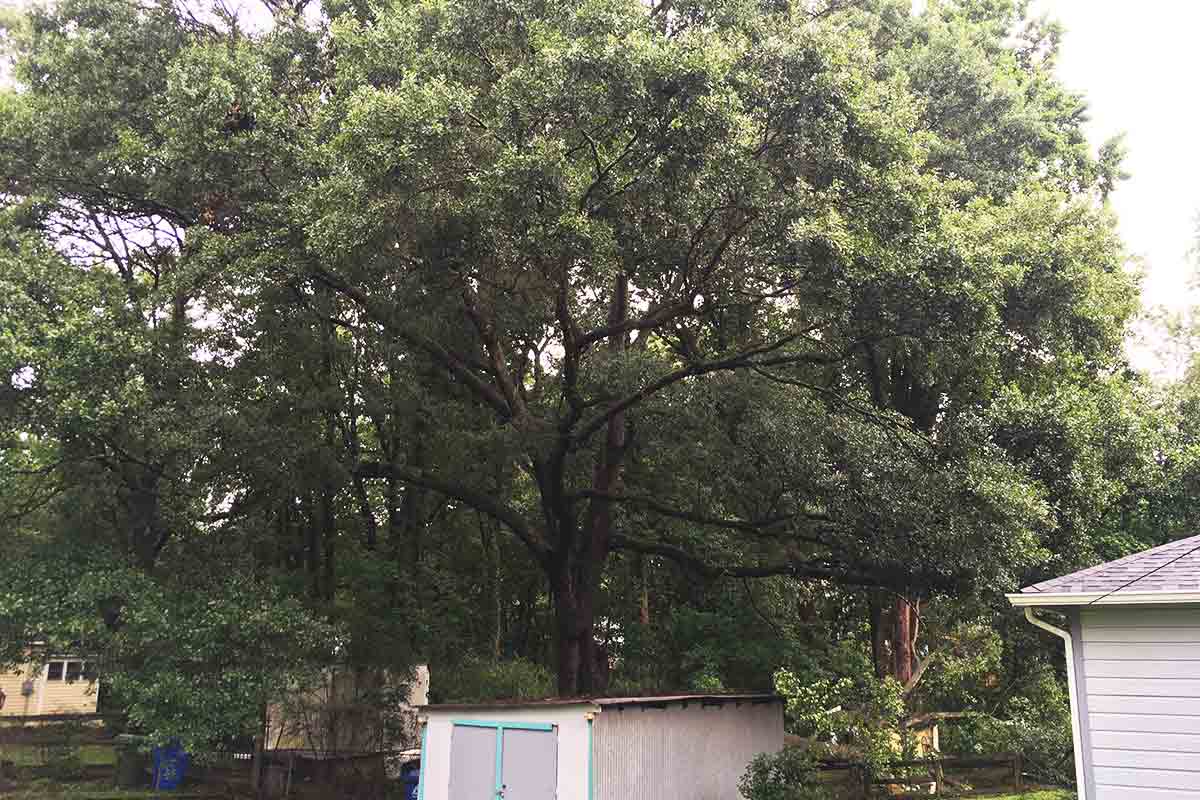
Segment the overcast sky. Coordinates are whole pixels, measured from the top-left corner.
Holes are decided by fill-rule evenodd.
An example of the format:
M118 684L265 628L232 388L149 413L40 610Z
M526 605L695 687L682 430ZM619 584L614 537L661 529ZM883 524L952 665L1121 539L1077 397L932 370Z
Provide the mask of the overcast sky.
M1196 155L1195 140L1200 110L1194 95L1195 80L1200 74L1200 45L1196 42L1200 24L1200 3L1196 0L1141 0L1135 4L1123 0L1036 0L1035 8L1060 20L1067 29L1059 66L1060 76L1069 87L1085 92L1091 108L1090 138L1097 145L1116 133L1126 132L1129 155L1125 166L1132 175L1112 197L1128 249L1145 260L1146 277L1144 299L1147 306L1164 306L1177 312L1190 308L1197 296L1191 289L1194 267L1188 253L1195 239L1200 208L1200 158ZM1140 366L1159 370L1144 348L1133 347L1131 353Z

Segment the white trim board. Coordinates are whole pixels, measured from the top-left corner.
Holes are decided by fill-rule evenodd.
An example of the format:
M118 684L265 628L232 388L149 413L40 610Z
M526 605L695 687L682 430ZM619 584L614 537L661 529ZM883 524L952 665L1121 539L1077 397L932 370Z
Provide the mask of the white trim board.
M1036 592L1007 594L1006 597L1015 608L1034 607L1083 606L1087 605L1108 606L1167 605L1192 604L1200 605L1200 592L1134 592L1119 591L1115 592L1103 592L1043 593Z

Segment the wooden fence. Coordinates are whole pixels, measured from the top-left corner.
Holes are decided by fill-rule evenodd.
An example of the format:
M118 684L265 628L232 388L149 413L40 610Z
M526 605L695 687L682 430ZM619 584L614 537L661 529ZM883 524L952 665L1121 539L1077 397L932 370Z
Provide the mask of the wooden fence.
M107 781L129 787L149 788L151 782L150 755L131 750L102 729L89 728L67 738L49 728L0 727L0 796L33 778L47 778L60 783ZM271 750L264 754L262 774L263 796L293 800L324 800L331 797L378 800L394 794L396 781L388 777L387 759L395 754L388 752L336 753L318 759L308 752ZM240 751L211 751L193 755L187 774L188 797L252 797L253 753ZM122 753L129 762L133 774L122 774Z
M866 765L856 762L828 760L820 762L819 770L826 775L840 777L843 791L847 798L915 798L935 796L950 796L963 797L980 794L991 794L1001 787L1020 791L1024 789L1023 760L1020 754L1002 754L982 758L949 756L894 762L889 764L890 775L871 775ZM978 781L968 780L972 773L980 773Z

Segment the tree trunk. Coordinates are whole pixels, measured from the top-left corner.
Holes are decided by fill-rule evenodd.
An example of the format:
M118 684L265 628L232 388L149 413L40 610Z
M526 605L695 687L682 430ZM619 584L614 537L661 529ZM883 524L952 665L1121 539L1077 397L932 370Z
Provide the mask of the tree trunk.
M903 598L897 598L895 605L895 622L892 640L893 660L893 677L902 685L907 685L913 675L913 634L914 610L910 602Z
M321 509L322 527L321 531L322 549L322 561L321 598L328 602L332 602L336 591L336 518L334 510L333 495L333 490L326 486L321 490Z
M502 654L503 624L503 603L501 594L499 532L491 529L493 523L479 514L478 521L482 549L486 558L488 603L492 614L491 647L493 659L498 661Z
M320 573L321 549L319 540L321 530L314 506L313 493L309 491L302 496L301 501L303 513L304 559L306 573L308 577L310 595L314 598L321 598Z
M872 656L872 661L876 677L881 680L886 677L890 670L886 662L885 647L887 636L887 611L878 593L872 593L869 606Z
M650 613L648 569L645 557L639 554L636 561L640 590L639 623L644 626L650 625Z
M591 597L595 587L591 585L574 559L562 558L552 577L556 635L557 687L559 696L568 697L585 695L593 690L594 636L594 605Z
M601 690L605 681L607 661L603 661L595 639L595 600L600 577L610 552L612 531L612 501L608 498L620 490L622 466L626 448L626 414L622 412L611 415L607 423L604 441L597 456L592 478L592 490L582 542L576 543L578 532L567 508L559 521L559 552L551 559L550 576L555 601L558 692L560 696L578 696ZM628 312L629 284L627 275L619 275L615 280L609 315L609 324L615 326L626 320ZM616 356L626 351L629 334L620 331L608 337L608 349Z
M255 798L262 798L265 794L265 753L268 719L268 708L265 702L259 706L258 723L258 729L254 737L253 746L253 753L251 767L251 784Z

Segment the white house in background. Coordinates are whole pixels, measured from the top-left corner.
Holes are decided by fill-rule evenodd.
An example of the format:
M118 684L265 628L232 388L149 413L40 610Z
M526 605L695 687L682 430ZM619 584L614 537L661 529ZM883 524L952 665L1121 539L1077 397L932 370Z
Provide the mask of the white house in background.
M1200 535L1031 586L1008 596L1013 605L1024 609L1028 621L1062 638L1066 649L1079 800L1200 800ZM1067 619L1066 629L1039 617L1039 608L1057 612Z
M778 752L783 746L784 728L782 700L771 694L710 695L696 694L653 697L572 699L466 705L438 705L422 707L423 737L420 800L675 800L741 800L737 785L750 762L759 753Z
M416 707L427 704L430 681L428 665L419 665L406 675L397 675L385 670L344 668L329 668L324 671L319 685L290 693L285 700L268 707L266 749L296 751L312 757L323 758L358 754L402 751L417 747L419 741Z
M98 684L86 660L82 657L55 655L44 660L31 654L30 660L14 668L0 671L0 717L33 717L40 716L93 714L97 712Z

